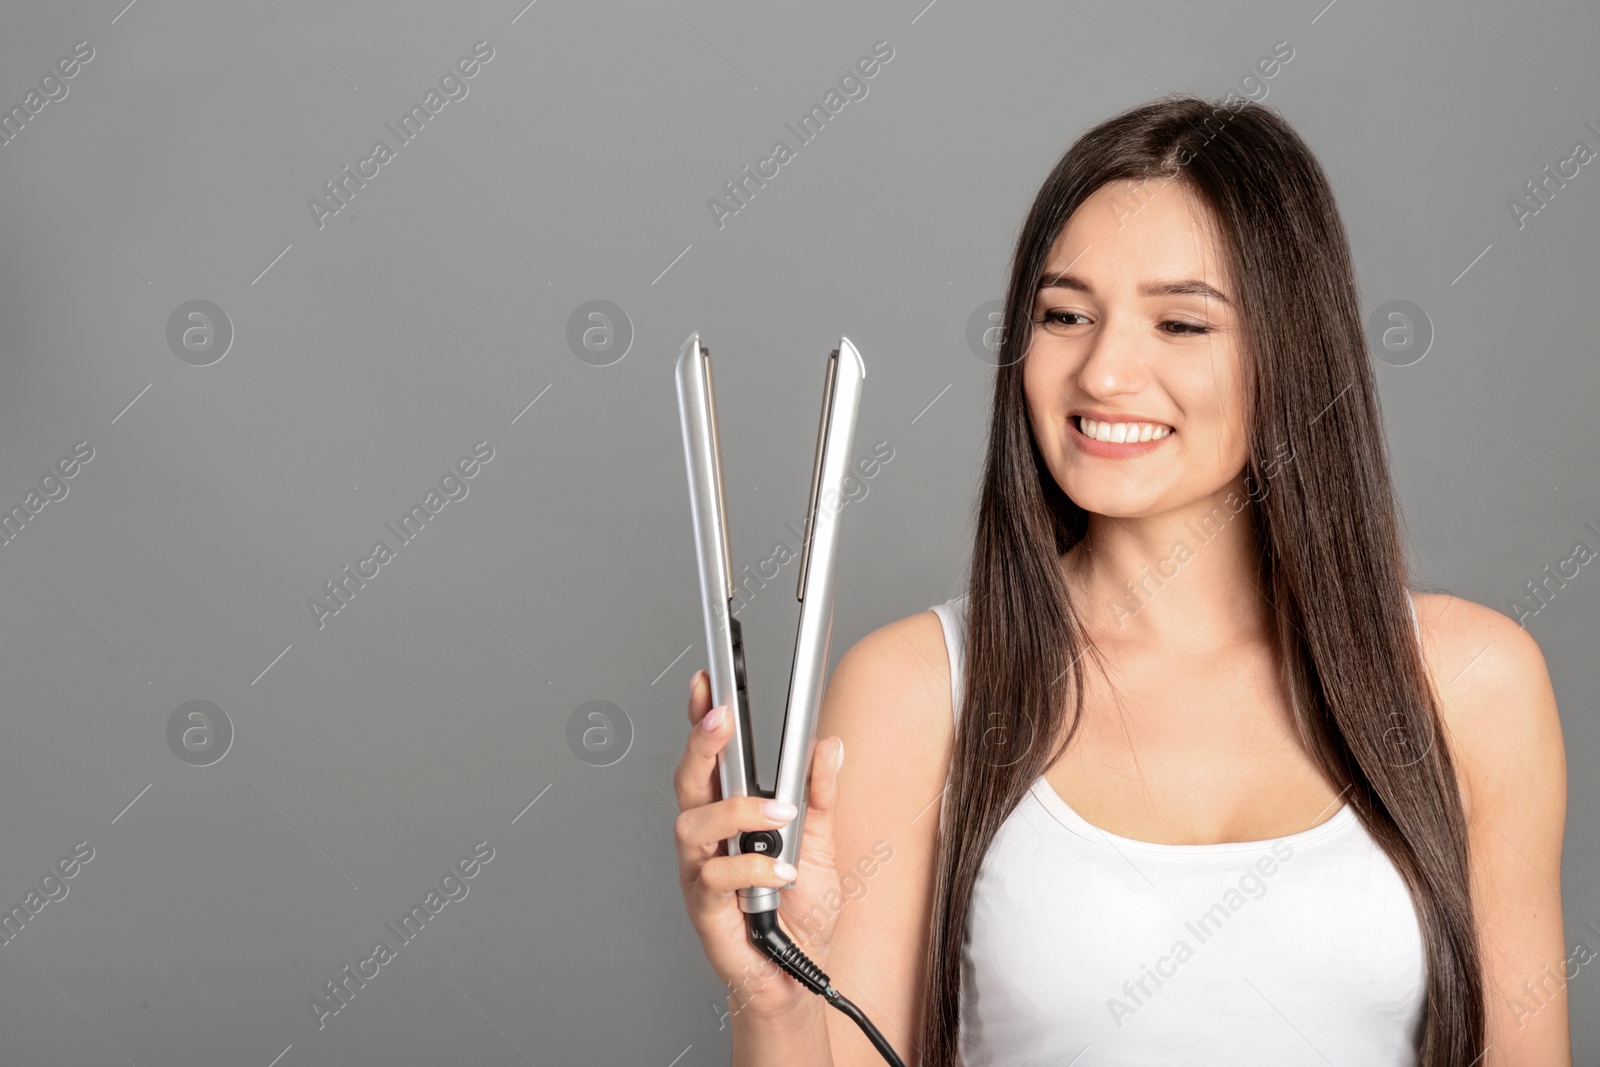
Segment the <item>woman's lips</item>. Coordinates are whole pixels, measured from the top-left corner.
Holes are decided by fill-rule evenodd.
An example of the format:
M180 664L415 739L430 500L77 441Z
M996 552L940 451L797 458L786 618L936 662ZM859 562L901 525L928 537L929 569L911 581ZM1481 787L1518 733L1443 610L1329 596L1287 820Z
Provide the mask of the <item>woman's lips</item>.
M1173 430L1164 436L1147 441L1117 443L1088 437L1078 427L1078 416L1068 416L1067 421L1070 438L1079 451L1091 456L1106 458L1132 458L1145 455L1162 446L1177 431Z

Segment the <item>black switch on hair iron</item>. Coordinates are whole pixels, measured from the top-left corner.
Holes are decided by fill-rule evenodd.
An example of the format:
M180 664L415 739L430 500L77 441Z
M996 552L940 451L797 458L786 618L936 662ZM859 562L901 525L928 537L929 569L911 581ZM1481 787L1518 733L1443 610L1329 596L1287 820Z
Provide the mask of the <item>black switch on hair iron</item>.
M764 789L757 784L742 629L730 606L735 592L724 496L710 358L696 331L684 342L675 370L714 706L726 705L733 713L734 735L717 759L722 798L751 795L788 801L798 809L796 819L776 830L746 831L727 840L727 854L760 853L798 866L815 733L829 657L840 511L865 370L860 354L846 336L829 355L797 588L801 609L780 746L776 786ZM889 1063L904 1067L897 1054L859 1008L832 987L830 980L777 925L780 888L750 887L736 891L754 945L791 975L854 1020Z

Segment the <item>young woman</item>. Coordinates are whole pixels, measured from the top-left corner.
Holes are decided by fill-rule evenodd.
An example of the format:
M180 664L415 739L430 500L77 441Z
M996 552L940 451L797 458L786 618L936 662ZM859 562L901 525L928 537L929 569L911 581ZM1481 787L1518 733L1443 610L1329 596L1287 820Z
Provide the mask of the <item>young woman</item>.
M845 654L830 680L816 746L798 876L779 913L788 932L885 1034L908 1065L1112 1065L1257 1063L1448 1067L1570 1064L1559 878L1565 810L1565 758L1552 687L1537 643L1505 615L1445 594L1412 594L1348 244L1325 174L1301 138L1270 108L1171 96L1112 118L1078 139L1044 182L1018 239L1007 297L971 566L964 595L870 633ZM718 855L723 838L787 822L756 798L716 799L715 761L731 730L698 671L689 696L690 738L676 776L680 873L689 912L712 966L729 987L735 1064L862 1065L883 1062L854 1024L766 961L748 942L733 891L795 880L766 857Z

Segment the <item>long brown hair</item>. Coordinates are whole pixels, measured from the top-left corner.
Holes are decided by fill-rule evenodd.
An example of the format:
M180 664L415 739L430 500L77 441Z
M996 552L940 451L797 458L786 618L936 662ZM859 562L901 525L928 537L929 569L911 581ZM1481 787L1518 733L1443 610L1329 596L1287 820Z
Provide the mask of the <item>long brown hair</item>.
M1271 489L1248 494L1260 546L1258 590L1273 607L1275 642L1295 717L1311 753L1407 883L1426 943L1428 981L1419 1064L1451 1067L1475 1061L1484 1040L1483 980L1469 889L1468 844L1461 795L1406 601L1408 571L1347 239L1326 175L1305 143L1275 111L1257 104L1169 95L1098 124L1073 143L1044 181L1018 237L1006 296L987 450L968 579L964 690L941 826L921 1038L922 1064L943 1067L957 1063L963 941L977 870L1001 823L1068 746L1084 709L1081 654L1093 651L1069 596L1059 557L1084 538L1088 514L1063 494L1037 451L1021 387L1036 287L1054 240L1076 207L1107 182L1177 177L1212 211L1242 315L1250 451L1245 480ZM1273 464L1287 442L1293 462Z

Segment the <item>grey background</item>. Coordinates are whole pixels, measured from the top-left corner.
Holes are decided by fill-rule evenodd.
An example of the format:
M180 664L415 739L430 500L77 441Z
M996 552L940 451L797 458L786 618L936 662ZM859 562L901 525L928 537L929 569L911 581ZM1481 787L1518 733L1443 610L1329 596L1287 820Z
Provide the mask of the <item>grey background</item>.
M1519 232L1505 202L1600 123L1600 13L1581 3L1040 3L710 4L697 0L313 4L116 1L0 6L0 104L10 109L81 39L96 55L0 154L0 504L9 509L81 439L95 456L0 554L0 661L6 729L0 756L0 908L11 909L82 839L95 856L0 954L0 1058L9 1064L726 1063L722 994L683 912L672 851L672 771L683 746L686 681L703 660L671 360L696 328L715 353L736 560L755 565L804 509L825 353L845 332L869 363L857 452L887 440L895 453L848 510L832 657L872 629L960 591L992 369L967 347L968 315L1000 293L1015 233L1045 172L1083 128L1170 88L1222 97L1280 39L1296 50L1265 97L1302 131L1330 174L1352 241L1366 308L1405 298L1427 311L1437 335L1422 362L1377 368L1396 473L1423 578L1500 610L1598 523L1594 313L1598 175L1592 163ZM1533 620L1563 711L1571 777L1564 883L1568 945L1600 919L1595 763L1600 575L1588 566ZM481 439L496 451L469 487L320 631L306 604ZM495 51L468 87L319 231L306 204L481 39ZM320 1031L308 1003L482 839L496 851L469 887ZM895 50L867 88L720 230L705 202L772 147L880 39ZM762 773L769 782L796 615L793 564L745 610ZM633 723L628 754L606 768L584 764L565 743L569 716L591 699L615 702ZM167 720L188 700L214 701L233 723L232 748L210 767L189 766L167 746ZM236 332L225 359L195 368L167 347L168 316L196 298L218 303ZM624 308L635 335L622 360L595 367L567 347L568 316L596 298ZM1600 1059L1596 980L1586 967L1571 985L1576 1063Z

